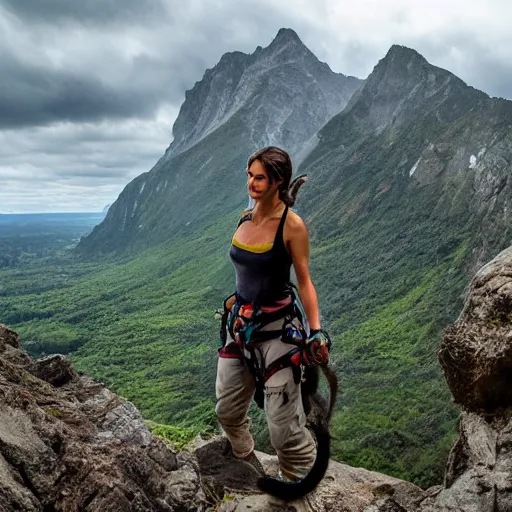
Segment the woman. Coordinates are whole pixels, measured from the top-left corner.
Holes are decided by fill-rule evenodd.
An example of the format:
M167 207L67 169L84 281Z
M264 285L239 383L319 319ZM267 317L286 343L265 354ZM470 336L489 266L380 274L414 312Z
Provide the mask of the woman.
M289 155L283 150L272 146L261 149L249 158L247 168L249 196L256 202L254 208L243 213L233 237L230 255L236 274L236 294L225 301L225 313L229 334L225 330L224 345L219 354L216 388L217 403L216 412L220 423L230 443L235 457L254 461L254 441L249 431L250 419L247 414L253 394L260 407L264 403L271 443L277 453L282 477L291 481L303 478L315 461L315 443L306 425L306 417L301 398L301 371L305 362L328 363L329 340L321 329L317 295L309 273L309 239L307 229L302 219L290 209L294 202L298 189L305 180L301 176L291 183L292 165ZM292 263L295 271L304 317L290 281L290 271ZM309 338L307 333L306 320L309 324Z

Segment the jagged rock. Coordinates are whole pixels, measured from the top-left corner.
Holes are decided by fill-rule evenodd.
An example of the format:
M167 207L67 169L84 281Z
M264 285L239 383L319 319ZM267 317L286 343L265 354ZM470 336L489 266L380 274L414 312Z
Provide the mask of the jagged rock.
M363 512L403 512L416 511L421 503L428 497L428 493L417 487L407 482L399 482L394 485L384 484L377 487L373 490L374 495L376 499L375 503L365 508Z
M89 377L76 374L68 360L60 356L48 358L40 365L19 349L19 339L16 333L2 325L0 329L0 511L22 510L27 511L60 510L65 511L199 511L207 509L208 503L201 486L197 463L192 455L177 455L159 439L152 436L136 408ZM40 379L37 375L45 376L46 380Z
M444 511L477 512L510 512L512 508L512 269L512 248L511 246L478 271L470 285L463 310L456 323L447 329L439 355L447 381L456 401L463 409L459 424L459 438L450 454L445 475L444 488L432 503L422 508L425 512Z
M256 483L259 475L251 465L232 456L231 448L228 440L224 438L217 441L209 442L195 451L201 473L204 477L208 477L214 480L216 484L221 486L223 490L220 494L224 495L224 491L235 491L258 492Z
M453 448L450 454L445 475L445 486L449 487L467 470L474 466L478 466L492 469L496 463L496 446L498 434L483 418L473 413L467 413L463 412L460 419L459 430L460 437Z
M445 487L438 495L435 501L428 506L421 507L422 512L458 511L463 512L510 512L512 508L512 459L511 444L512 419L505 424L501 420L493 419L488 423L486 419L474 413L462 412L459 428L460 437L450 454L445 477Z
M476 412L485 411L492 412L501 407L512 407L512 248L508 248L480 270L472 281L462 313L456 323L447 329L439 356L449 386L456 402L467 410Z
M0 329L3 334L0 337L0 352L3 352L5 350L7 345L19 349L20 347L20 339L19 335L15 332L11 330L6 328L6 326L0 323Z
M31 370L31 372L37 377L57 387L62 385L70 381L77 376L77 374L72 367L71 361L70 361L64 356L59 354L55 354L36 360Z

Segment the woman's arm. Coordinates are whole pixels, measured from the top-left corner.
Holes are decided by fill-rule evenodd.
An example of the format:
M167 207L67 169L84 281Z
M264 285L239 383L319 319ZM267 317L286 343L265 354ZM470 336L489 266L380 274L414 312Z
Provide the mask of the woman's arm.
M306 225L300 217L294 214L293 219L290 223L289 238L289 242L288 246L290 251L297 279L300 298L306 313L307 319L311 329L321 329L317 293L314 285L311 279L309 269L309 236Z

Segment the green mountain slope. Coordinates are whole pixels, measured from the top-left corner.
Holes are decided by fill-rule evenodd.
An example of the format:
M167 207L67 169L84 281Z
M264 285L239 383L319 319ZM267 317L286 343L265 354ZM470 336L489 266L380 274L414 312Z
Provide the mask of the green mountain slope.
M338 361L344 392L335 420L335 448L347 462L374 467L425 483L441 470L442 455L448 449L453 415L436 356L442 329L455 319L462 306L460 297L474 269L512 242L511 201L512 110L510 102L491 100L443 70L432 67L416 52L393 46L346 109L328 123L320 133L320 142L300 169L312 177L301 201L313 235L313 271L323 299L323 312L336 337Z
M439 482L456 418L435 357L443 327L455 319L461 305L461 295L474 268L511 242L511 195L512 119L510 102L488 98L447 72L429 65L417 52L394 46L350 101L344 111L332 118L314 138L316 144L298 170L311 177L299 196L297 210L308 222L312 241L311 268L319 293L323 322L334 337L333 364L341 377L342 391L333 423L334 458L402 477L426 486ZM3 272L0 277L10 283L0 298L0 319L21 333L28 347L34 352L68 351L79 368L104 380L112 388L135 402L148 419L201 429L214 428L213 402L217 333L213 312L235 283L227 254L232 231L246 200L244 166L254 141L247 122L255 105L250 101L210 134L138 178L125 189L106 218L79 246L80 256L95 259L68 263L69 280L53 284L62 267ZM27 292L27 274L49 285ZM260 448L266 444L261 415L255 425ZM24 292L17 292L17 283L25 282Z

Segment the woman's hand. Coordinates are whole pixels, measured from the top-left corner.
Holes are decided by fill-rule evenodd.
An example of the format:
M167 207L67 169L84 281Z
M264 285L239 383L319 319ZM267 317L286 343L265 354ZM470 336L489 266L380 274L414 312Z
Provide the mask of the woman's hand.
M331 346L331 341L327 331L312 329L306 343L306 349L304 355L306 364L315 365L325 365L329 363L329 353Z

